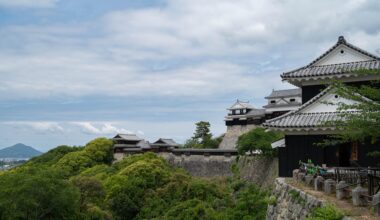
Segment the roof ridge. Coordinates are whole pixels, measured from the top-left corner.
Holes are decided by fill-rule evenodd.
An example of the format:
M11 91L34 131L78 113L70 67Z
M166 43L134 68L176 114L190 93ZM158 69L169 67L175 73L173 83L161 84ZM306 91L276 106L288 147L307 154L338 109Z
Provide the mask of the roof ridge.
M323 90L318 94L311 99L306 102L303 104L298 108L282 115L278 117L271 119L265 121L264 124L279 120L290 115L296 114L297 113L305 108L316 101L318 99L324 95L333 88L330 86L329 86Z
M286 72L285 72L280 76L283 77L288 74L290 74L296 72L300 70L312 68L328 67L335 66L351 64L366 63L375 63L380 62L380 60L367 60L363 61L359 61L349 62L339 63L323 65L313 66L306 66L293 70Z
M311 66L323 58L333 50L339 46L341 45L345 45L352 49L356 50L356 51L361 53L365 55L375 59L380 60L380 58L375 55L372 54L354 45L349 43L345 40L344 36L339 36L338 39L338 41L329 49L324 53L318 57L306 66L309 67Z
M312 66L317 62L323 58L333 50L339 46L342 45L344 45L356 51L372 58L376 60L369 60L372 61L380 61L380 57L379 57L360 48L352 44L347 42L343 36L339 36L338 41L331 47L321 55L308 64L304 66L287 72L283 72L283 74L281 74L281 77L284 78L284 75L288 74L304 69L308 68ZM357 63L355 62L348 62L351 63ZM329 65L325 65L323 66L327 66Z

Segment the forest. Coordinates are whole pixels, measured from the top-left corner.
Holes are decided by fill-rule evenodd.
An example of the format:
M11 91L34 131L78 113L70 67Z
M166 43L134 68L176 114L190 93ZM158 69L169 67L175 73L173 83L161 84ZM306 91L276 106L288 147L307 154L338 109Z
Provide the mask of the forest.
M91 141L83 147L59 146L40 156L34 158L22 165L7 171L0 171L0 219L136 219L258 219L265 219L267 206L271 201L269 191L241 180L237 168L233 167L234 177L206 179L191 176L181 169L172 167L163 159L152 153L127 156L122 161L113 163L112 146L114 142L105 138L98 138Z

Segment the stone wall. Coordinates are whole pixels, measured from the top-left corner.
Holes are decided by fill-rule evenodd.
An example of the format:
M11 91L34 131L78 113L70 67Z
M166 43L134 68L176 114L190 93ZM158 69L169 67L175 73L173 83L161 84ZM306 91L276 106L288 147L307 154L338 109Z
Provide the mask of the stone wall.
M214 156L192 155L187 156L182 154L181 156L167 153L160 153L159 155L166 159L172 166L183 168L192 175L202 177L223 177L232 176L231 166L236 163L240 171L241 176L244 180L255 183L261 186L269 187L273 185L275 179L278 175L278 158L267 158L256 156L245 156L241 157L237 160L237 156L224 157L226 156Z
M220 149L235 149L236 147L236 143L238 139L239 136L257 127L257 125L249 124L251 125L241 125L227 126L227 130L224 136L222 141L219 146Z
M159 155L166 159L170 165L177 167L183 168L192 175L202 177L217 177L232 176L231 168L232 164L234 164L236 160L236 156L224 157L226 156L215 156L193 155L176 155L169 153L160 153Z
M301 220L305 219L312 209L322 206L323 202L320 200L286 183L284 178L277 178L275 181L275 188L273 191L273 196L276 197L276 203L268 206L266 220L281 220L296 219Z
M258 185L268 187L266 188L274 187L275 180L278 176L278 158L269 158L257 156L244 156L239 158L238 165L242 179L255 183Z

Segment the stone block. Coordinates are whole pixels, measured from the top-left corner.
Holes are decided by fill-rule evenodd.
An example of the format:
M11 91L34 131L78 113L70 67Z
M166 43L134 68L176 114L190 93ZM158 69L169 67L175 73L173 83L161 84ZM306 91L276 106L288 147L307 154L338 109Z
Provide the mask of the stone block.
M314 178L314 176L310 174L307 174L305 177L305 184L308 186L313 186Z
M293 175L293 180L297 181L299 170L300 169L294 169L292 173Z
M344 181L340 181L336 186L336 197L338 200L342 200L348 198L349 198L350 194L348 190L349 185Z
M298 173L297 179L299 183L300 182L304 181L305 175L304 173Z
M331 179L327 179L326 181L325 179L324 186L324 192L327 194L331 194L335 193L336 186L336 182L335 181Z
M366 206L367 204L367 199L361 195L365 195L367 192L367 190L360 186L357 186L356 188L352 190L352 201L354 206Z
M374 208L375 214L378 216L380 216L380 192L378 192L378 193L374 195L372 200L372 204Z
M321 176L317 176L314 180L314 190L319 191L323 191L324 187L324 181L325 181L323 177Z

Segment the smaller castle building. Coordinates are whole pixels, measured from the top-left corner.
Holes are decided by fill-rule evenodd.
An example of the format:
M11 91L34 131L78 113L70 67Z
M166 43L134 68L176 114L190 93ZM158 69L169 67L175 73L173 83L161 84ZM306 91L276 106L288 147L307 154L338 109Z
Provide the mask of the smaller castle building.
M155 143L150 143L141 138L134 134L118 134L112 139L114 142L114 156L116 160L120 160L127 154L132 154L148 152L167 152L179 147L179 144L174 141L175 140L169 139L161 138L154 142Z
M297 109L302 103L302 90L298 88L294 89L280 90L272 90L272 93L264 98L268 100L268 104L262 107L265 109L266 119L274 118L293 110Z
M221 143L218 148L225 149L235 149L237 140L239 136L259 126L265 122L265 120L277 117L298 108L302 104L302 100L301 89L297 88L296 89L278 90L273 90L269 95L264 98L267 99L267 104L261 108L256 108L247 101L246 102L238 100L228 109L228 113L224 120L227 127L227 130Z

